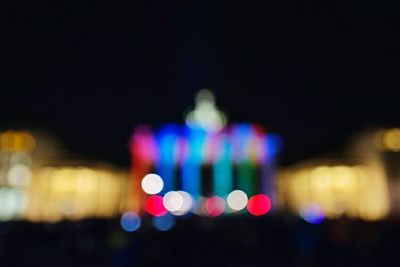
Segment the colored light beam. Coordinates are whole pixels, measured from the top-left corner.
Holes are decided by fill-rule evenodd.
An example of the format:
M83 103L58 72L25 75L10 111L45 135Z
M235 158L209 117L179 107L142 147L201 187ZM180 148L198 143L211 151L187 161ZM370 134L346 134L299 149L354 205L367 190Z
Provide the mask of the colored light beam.
M201 165L203 158L204 152L204 148L206 133L203 129L197 128L186 128L186 134L189 141L189 154L187 159L183 162L182 169L182 189L190 194L196 198L200 196L201 184Z
M221 197L225 197L232 191L233 185L232 164L230 160L231 150L231 146L226 137L222 135L219 141L220 142L219 147L213 149L219 149L219 156L216 160L213 167L213 184L214 194Z
M159 175L163 178L164 183L164 187L160 194L165 194L165 193L174 189L175 185L174 177L175 155L175 148L178 140L177 135L178 137L178 128L172 125L168 125L161 129L161 130L157 136L157 140L160 148L160 154L159 161L156 165L157 170Z

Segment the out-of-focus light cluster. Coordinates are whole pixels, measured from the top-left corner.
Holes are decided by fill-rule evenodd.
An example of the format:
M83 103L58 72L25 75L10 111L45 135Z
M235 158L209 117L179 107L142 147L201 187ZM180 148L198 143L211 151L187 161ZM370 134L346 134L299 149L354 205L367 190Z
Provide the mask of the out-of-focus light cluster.
M164 215L159 217L153 217L152 223L154 227L160 231L167 231L171 229L175 224L175 218L171 215L167 213L167 214Z
M20 188L4 187L0 187L0 221L12 220L13 219L20 218L23 216L27 206L28 200L26 192Z
M167 231L174 225L173 216L182 216L191 213L205 216L216 217L226 213L236 212L247 208L248 212L255 216L263 215L269 212L271 207L270 199L265 194L259 194L252 196L249 200L245 192L239 190L235 190L229 193L225 199L219 196L213 196L207 197L199 196L196 198L185 191L169 191L162 196L153 193L162 190L163 180L161 176L152 173L145 175L142 181L142 188L147 194L144 203L144 209L147 214L154 216L153 221L153 226L162 231ZM156 190L149 190L149 188L156 188ZM230 209L227 209L227 204Z
M386 180L385 176L381 169L373 166L364 166L360 165L352 166L346 166L342 165L330 166L325 165L314 167L304 167L286 171L280 174L278 181L278 196L279 204L282 208L286 207L301 215L306 219L316 212L316 206L320 207L321 211L326 217L331 219L343 216L356 217L368 220L376 220L384 218L389 211L389 199ZM309 207L309 203L314 203L310 206Z
M32 163L31 154L36 145L36 140L28 131L19 131L7 130L9 131L0 132L0 220L7 220L20 218L24 215L29 199L27 188L30 184L32 180Z
M194 110L188 113L186 117L186 124L190 127L197 127L199 126L208 131L218 131L222 129L226 124L227 120L225 114L219 111L215 105L215 98L212 92L206 89L203 89L197 94L196 99L196 106Z
M247 205L248 209L248 210L252 215L259 216L268 213L271 208L271 202L267 195L257 194L259 195L252 196L249 200Z
M147 194L151 194L151 195L159 193L163 188L164 184L163 181L159 175L155 174L148 174L143 178L141 183L143 191L147 193Z
M0 150L6 151L17 152L30 152L35 148L36 142L35 138L28 132L24 131L17 131L10 130L0 133Z
M207 212L209 216L215 217L220 215L223 213L224 213L226 205L224 199L218 196L213 196L208 198L207 198L205 202L205 209Z
M148 196L157 194L164 196L163 203L165 208L174 215L182 215L191 210L198 214L214 216L224 213L243 210L247 206L248 198L258 194L268 195L273 201L275 194L275 159L281 147L280 137L272 134L267 134L262 126L245 123L227 125L225 116L216 108L214 95L209 90L201 90L196 97L196 105L194 110L186 116L186 125L164 125L159 131L151 132L150 127L140 126L134 131L130 145L132 160L132 167L133 185L136 202L141 203L134 208L139 214ZM162 180L158 179L161 175Z
M318 224L322 222L324 220L325 216L323 209L319 206L315 204L311 203L313 204L308 204L301 208L300 212L300 216L306 221L312 224Z
M238 211L242 210L247 206L248 200L247 194L240 190L234 190L228 195L227 202L229 206L232 210Z
M119 215L123 211L127 209L127 202L129 191L127 191L129 183L128 177L124 173L112 172L107 170L82 167L46 167L35 171L33 180L29 189L29 204L27 208L25 216L30 220L35 221L56 221L64 219L70 219L75 220L90 217L110 217Z
M157 217L165 215L168 212L166 208L164 207L163 202L163 198L162 196L154 195L146 198L144 206L146 212L154 216L158 216Z
M137 230L141 225L141 219L136 212L125 212L121 217L120 222L122 229L128 232L132 232Z
M184 191L171 191L166 194L165 195L163 199L163 203L166 209L171 213L178 216L184 215L190 211L192 209L193 205L193 200L191 195Z
M394 129L383 130L379 131L375 136L375 143L378 148L379 149L384 151L399 152L400 152L400 128L392 128Z
M151 215L158 217L165 215L168 211L171 215L181 216L191 212L201 215L207 215L213 217L218 216L226 212L233 212L242 210L247 207L250 214L257 216L267 214L271 207L271 202L267 195L263 194L259 194L252 196L249 201L246 193L240 190L231 191L225 199L219 196L201 197L196 198L184 191L169 191L163 196L155 195L151 195L146 198L144 206L145 211ZM231 211L226 210L226 202L231 209ZM156 175L157 179L163 179L158 175ZM150 176L146 175L145 178Z

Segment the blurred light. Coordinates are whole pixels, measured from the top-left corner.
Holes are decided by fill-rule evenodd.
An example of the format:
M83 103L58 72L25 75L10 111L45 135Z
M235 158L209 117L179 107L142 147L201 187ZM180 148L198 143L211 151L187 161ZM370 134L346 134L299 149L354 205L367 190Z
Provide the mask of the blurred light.
M162 231L167 231L171 229L175 224L175 220L173 216L167 213L167 214L164 215L159 217L153 217L152 222L154 227L159 230Z
M184 204L184 200L182 194L181 194L176 191L171 191L166 193L163 199L163 202L164 206L168 211L172 212L177 211L182 208Z
M207 215L207 211L205 209L205 202L206 198L202 196L200 196L196 199L194 199L193 204L192 211L193 213L198 215L203 216Z
M22 152L18 152L13 154L12 155L10 159L10 165L22 164L27 166L31 166L31 158L29 155L29 154Z
M145 203L145 208L146 212L154 216L162 216L166 214L167 212L163 204L163 197L157 195L153 195L146 198Z
M26 219L34 221L48 221L55 222L65 218L74 220L92 217L104 218L117 216L128 209L128 194L130 194L130 181L128 175L123 172L100 169L92 169L81 167L47 167L34 170L33 177L28 188L29 198L28 206L24 215Z
M144 164L150 164L155 161L157 161L159 156L158 153L158 148L155 141L154 137L149 127L144 126L139 126L135 131L134 135L132 137L130 145L130 149L133 157L137 160Z
M195 100L196 104L195 109L188 114L185 119L186 123L189 127L200 127L208 131L218 131L222 129L225 125L227 120L225 115L215 107L215 98L212 92L206 89L202 89L197 95Z
M0 221L4 221L14 219L22 215L25 211L28 200L26 193L22 190L15 188L4 187L0 189Z
M329 165L322 165L299 167L291 171L284 172L280 175L278 185L278 194L281 202L298 214L304 213L310 202L313 203L322 209L324 217L332 219L338 218L343 215L353 218L359 218L367 220L375 220L382 219L390 212L390 197L388 189L387 179L383 167L375 162L369 165L357 165L353 166L339 165L327 166Z
M142 180L141 184L143 191L149 194L153 195L159 193L163 189L164 183L162 179L159 175L155 174L147 174Z
M173 215L181 216L186 214L192 209L193 205L193 200L190 194L184 191L177 191L178 195L179 193L183 200L183 202L181 206L178 210L170 211Z
M315 204L309 204L301 209L300 214L301 217L306 221L312 224L317 224L321 223L324 219L325 217L323 209L319 206Z
M258 216L268 213L271 207L271 202L267 195L259 194L251 197L248 202L247 207L248 211L253 215Z
M159 148L160 155L158 164L156 164L157 172L162 176L164 184L163 193L173 190L174 182L174 167L175 161L177 157L176 153L178 142L178 136L179 130L177 126L173 125L165 125L159 132L156 136L157 143Z
M30 168L25 165L21 164L17 164L12 166L9 170L7 174L7 179L9 184L13 186L21 186L28 185L30 182L32 178L32 174Z
M230 208L237 211L241 210L245 208L248 202L248 198L246 194L243 191L239 190L234 190L228 195L227 202Z
M213 197L209 197L205 202L205 208L208 214L209 215L214 217L217 216L221 215L224 211L226 206L225 203L225 202L221 197L215 196L211 196Z
M139 216L134 212L125 212L121 217L120 222L121 226L125 231L130 232L136 231L141 225L141 220Z
M8 150L13 151L32 151L34 148L36 144L35 138L29 133L24 131L10 131L12 130L1 133L0 134L0 149Z
M383 140L382 138L383 147L387 150L393 151L396 152L400 151L400 129L395 128L397 129L392 129L388 130L383 133Z
M206 180L212 189L212 195L226 198L233 189L240 189L245 194L235 193L230 198L229 211L244 209L248 200L247 196L253 195L257 192L264 192L274 196L274 157L281 147L279 136L267 135L263 127L249 123L236 124L226 127L226 116L217 109L214 96L209 90L201 90L196 97L195 109L186 115L186 126L168 125L163 126L155 135L154 147L146 147L146 143L139 140L131 148L132 153L133 177L142 177L152 170L162 177L164 185L161 191L152 190L153 186L146 186L146 179L142 179L142 190L140 190L138 179L134 179L134 189L140 191L134 195L136 201L142 203L144 191L150 194L164 195L163 203L165 208L173 215L183 215L189 211L207 215L206 202L210 210L213 210L213 198L204 202L200 208L194 202L201 198L202 191L206 191L203 176L203 166L206 166L210 181ZM153 149L159 152L158 157L150 158L144 163L135 151L148 151ZM220 214L219 208L211 214ZM189 194L180 193L176 190L183 190ZM225 202L222 198L221 202L225 210ZM138 136L136 130L132 137ZM140 176L138 169L143 171Z

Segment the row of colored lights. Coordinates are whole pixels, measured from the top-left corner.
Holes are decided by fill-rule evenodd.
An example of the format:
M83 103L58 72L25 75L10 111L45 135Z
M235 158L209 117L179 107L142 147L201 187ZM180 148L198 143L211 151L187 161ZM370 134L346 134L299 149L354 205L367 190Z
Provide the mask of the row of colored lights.
M144 126L138 127L132 137L131 151L143 161L157 164L160 162L166 162L176 164L181 164L189 160L210 163L216 162L227 157L235 163L246 161L261 163L267 160L272 160L280 148L281 144L281 140L277 135L271 134L266 134L261 126L243 123L232 125L217 132L208 132L200 128L181 127L174 125L165 125L157 134L153 134L149 127Z
M315 203L311 203L303 208L300 213L301 218L307 222L311 224L319 224L325 219L325 215L323 209ZM167 231L174 227L175 223L175 214L166 212L164 209L162 212L158 212L154 213L152 219L152 223L153 227L160 231ZM127 212L122 215L120 222L123 229L128 232L133 232L139 229L141 225L141 218L137 213L133 212ZM269 210L265 204L269 202L265 200L267 199L265 195L258 195L251 198L249 202L253 199L253 203L247 205L249 211L257 212L252 215L261 215L267 213ZM205 204L206 208L212 213L218 211L218 213L222 210L218 209L214 209L223 203L223 199L219 198L216 204L215 200L209 200L215 198L215 197L208 198L209 202ZM216 206L212 206L212 205L218 204ZM157 196L151 196L154 197L159 197ZM158 206L161 204L157 204ZM228 201L229 204L229 198Z
M163 215L168 211L175 215L183 215L197 207L197 213L213 216L218 216L224 212L226 207L225 200L219 196L212 196L208 198L204 198L200 197L196 204L195 202L190 194L184 191L169 191L163 196L156 195L163 190L163 180L159 175L151 173L145 176L142 180L141 184L142 190L150 196L146 198L144 206L145 211L154 216L159 216ZM256 216L262 215L268 212L271 207L270 199L265 194L257 194L248 199L246 193L240 190L234 190L227 195L227 205L234 211L238 211L242 210L247 206L248 211L252 214Z
M144 202L144 209L146 213L153 216L153 226L160 230L167 230L174 225L174 216L181 216L194 213L195 214L216 217L221 215L225 212L239 212L247 208L248 212L255 216L259 216L267 214L271 208L271 202L268 196L264 194L257 194L249 198L246 193L240 190L235 190L229 193L226 200L220 196L202 197L195 198L185 191L169 191L164 196L156 195L163 190L163 180L158 174L148 174L142 180L141 186L144 192L148 195ZM130 232L137 230L140 226L140 216L134 212L126 212L121 218L121 225L123 229Z
M139 127L133 135L130 146L132 157L132 172L134 179L135 196L140 204L133 209L137 211L142 207L144 198L143 191L149 194L146 190L140 190L141 177L153 170L163 177L164 186L162 190L161 195L174 190L183 190L197 199L203 194L202 171L202 166L210 166L213 195L226 197L234 188L234 184L249 196L260 192L270 194L274 193L269 181L272 180L274 159L280 145L279 138L273 135L267 135L260 126L248 124L235 124L215 132L208 132L202 128L170 125L165 126L155 135L148 127ZM179 167L179 174L175 171Z
M149 214L157 217L162 216L169 212L173 215L178 216L185 215L190 212L195 214L216 217L222 215L227 209L227 205L231 210L231 212L237 212L243 210L247 207L249 213L255 216L260 216L268 213L271 208L271 203L269 197L263 194L257 194L248 199L245 193L240 190L236 190L229 193L226 203L223 197L213 196L206 198L200 197L196 202L187 192L181 191L169 191L165 196L153 195L147 197L144 204L144 210Z

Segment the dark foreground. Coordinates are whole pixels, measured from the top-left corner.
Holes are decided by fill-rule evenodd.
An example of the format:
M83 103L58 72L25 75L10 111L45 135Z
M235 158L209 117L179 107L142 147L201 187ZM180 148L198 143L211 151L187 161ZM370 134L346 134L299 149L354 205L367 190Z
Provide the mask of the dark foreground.
M161 232L154 229L148 221L144 221L140 230L132 233L123 232L119 225L119 220L89 220L77 222L66 221L54 224L35 224L24 222L0 222L0 266L365 266L400 265L400 222L395 220L376 223L346 220L336 221L326 221L318 225L312 225L296 218L281 216L269 216L262 218L238 217L212 219L195 217L179 220L173 229L167 232Z

